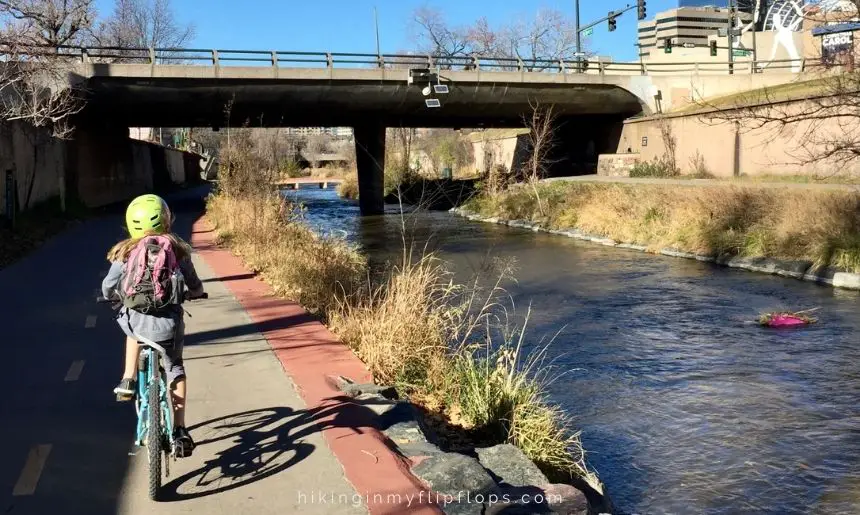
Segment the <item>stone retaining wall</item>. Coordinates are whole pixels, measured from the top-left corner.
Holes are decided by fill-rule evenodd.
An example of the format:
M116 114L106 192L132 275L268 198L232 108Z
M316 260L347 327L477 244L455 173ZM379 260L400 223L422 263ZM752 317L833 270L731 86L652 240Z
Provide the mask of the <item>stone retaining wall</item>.
M755 272L767 273L852 290L860 290L860 274L847 272L830 268L820 269L814 267L812 261L791 261L760 257L718 256L708 256L671 249L661 249L659 253L667 256L687 258ZM497 217L482 217L463 208L455 208L449 211L471 220L504 225L565 236L609 246L647 252L648 248L640 245L617 242L611 238L589 235L576 229L558 230L547 229L536 223L524 220L504 220Z
M598 160L597 175L601 176L616 177L629 177L632 169L641 160L639 154L627 153L629 154L603 154L599 155Z

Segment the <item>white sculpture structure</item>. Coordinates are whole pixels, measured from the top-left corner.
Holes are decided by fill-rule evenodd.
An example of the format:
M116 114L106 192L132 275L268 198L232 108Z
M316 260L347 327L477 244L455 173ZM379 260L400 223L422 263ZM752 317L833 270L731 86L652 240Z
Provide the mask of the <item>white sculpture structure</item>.
M775 32L774 39L769 58L757 64L758 68L763 69L772 63L776 57L779 46L784 47L790 58L792 72L800 72L802 68L801 57L794 40L794 32L798 31L803 20L802 0L776 0L770 6L764 19L763 30ZM755 29L756 21L760 19L762 7L762 0L756 0L753 19L747 25L740 28L740 32L744 33ZM830 4L838 3L842 0L826 0L819 2L819 6L826 8Z

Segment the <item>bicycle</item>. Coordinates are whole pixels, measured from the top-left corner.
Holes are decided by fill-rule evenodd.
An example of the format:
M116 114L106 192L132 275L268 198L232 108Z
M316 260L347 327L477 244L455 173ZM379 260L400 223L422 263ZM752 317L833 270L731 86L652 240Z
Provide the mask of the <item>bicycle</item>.
M146 447L149 467L149 498L158 502L162 479L162 462L164 466L164 478L169 477L169 468L170 458L176 459L173 418L173 402L166 376L162 363L166 361L166 349L161 345L144 337L136 336L137 341L144 347L138 357L137 390L135 397L135 408L137 415L137 421L135 443L136 447ZM109 299L99 296L96 302L103 303L117 303L116 299ZM207 293L195 298L188 298L186 293L186 300L199 300L209 298Z

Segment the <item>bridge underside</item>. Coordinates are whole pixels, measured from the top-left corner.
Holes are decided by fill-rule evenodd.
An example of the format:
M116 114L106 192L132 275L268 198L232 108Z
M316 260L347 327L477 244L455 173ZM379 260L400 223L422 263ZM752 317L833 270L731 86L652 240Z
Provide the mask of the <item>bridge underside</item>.
M221 78L201 77L126 77L102 74L86 80L90 98L81 116L82 125L109 125L123 127L237 127L246 124L252 127L346 126L355 128L361 211L366 215L384 212L383 185L385 127L446 127L451 128L522 127L536 105L552 105L559 124L559 145L569 148L569 153L582 155L589 140L599 153L617 131L623 119L644 111L639 99L629 91L615 85L594 83L535 83L458 81L448 83L450 93L438 96L442 107L427 108L421 85L410 85L404 80L329 80Z
M616 86L600 84L500 84L483 82L471 84L459 82L450 85L450 94L438 96L442 104L440 108L427 108L421 87L400 81L300 81L205 79L95 77L87 81L91 99L87 108L87 116L132 126L180 127L241 125L246 122L255 127L300 126L353 126L371 121L387 126L422 127L497 127L520 126L534 103L554 104L557 115L562 118L586 115L603 115L624 118L643 112L639 99L626 90ZM232 104L228 121L225 107Z

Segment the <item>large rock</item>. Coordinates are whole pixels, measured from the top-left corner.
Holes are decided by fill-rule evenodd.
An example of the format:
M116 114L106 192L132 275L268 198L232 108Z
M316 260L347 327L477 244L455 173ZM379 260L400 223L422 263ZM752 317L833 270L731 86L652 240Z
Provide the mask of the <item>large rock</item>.
M584 493L570 485L564 484L550 484L542 487L544 499L553 513L572 515L586 515L588 512L588 502Z
M383 427L382 432L396 444L400 445L412 443L428 443L423 431L417 421L411 420L394 422L386 427Z
M480 464L498 478L498 482L517 487L547 484L548 480L535 464L518 448L510 444L501 444L492 447L476 449Z
M466 498L473 499L479 495L487 496L498 491L496 483L476 459L457 453L443 453L431 457L415 466L412 471L417 477L427 483L434 492L457 499L465 500Z

